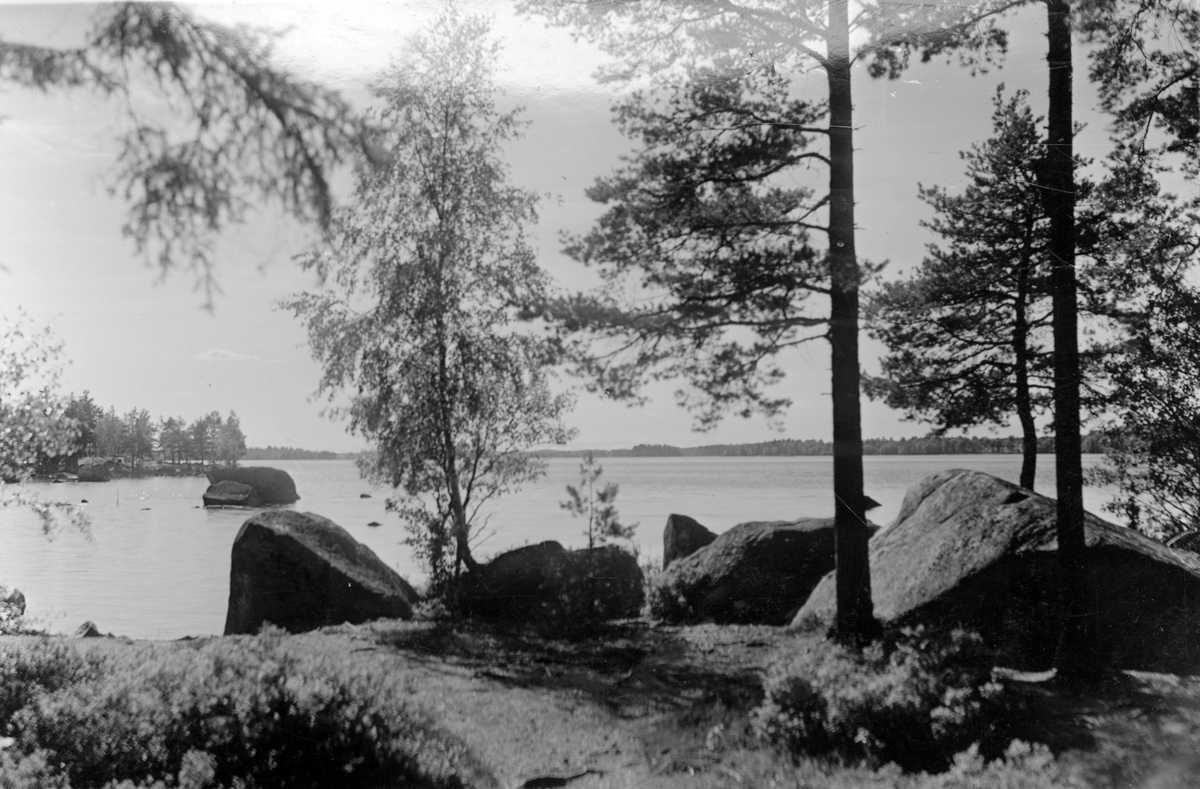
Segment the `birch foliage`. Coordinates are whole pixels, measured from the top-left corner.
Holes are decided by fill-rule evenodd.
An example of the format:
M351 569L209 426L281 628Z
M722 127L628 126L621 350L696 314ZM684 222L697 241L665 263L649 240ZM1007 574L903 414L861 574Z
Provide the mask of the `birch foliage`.
M550 392L548 374L552 351L543 339L509 325L515 306L541 300L547 282L524 231L536 218L536 195L510 185L502 148L522 131L516 112L500 112L492 76L497 52L484 21L448 12L425 35L412 39L404 57L373 88L380 105L372 121L383 131L375 144L389 154L384 166L364 161L357 169L353 201L332 218L332 248L303 255L301 265L318 273L327 286L323 292L297 295L285 304L305 323L314 355L325 367L319 390L333 399L339 391L350 394L350 406L333 410L349 417L351 430L370 440L373 449L359 464L365 476L396 488L389 505L406 520L410 543L429 568L434 589L447 583L463 564L474 567L470 544L481 525L481 506L543 473L543 463L523 452L534 445L565 442L568 434L559 421L569 399Z
M47 532L57 523L57 516L64 516L80 527L85 523L77 510L70 504L45 501L18 486L7 484L27 480L39 459L68 455L79 433L79 423L66 414L66 401L58 392L62 363L62 345L47 328L33 329L22 312L12 319L0 319L0 482L7 490L0 492L0 507L15 506L30 509L38 516Z

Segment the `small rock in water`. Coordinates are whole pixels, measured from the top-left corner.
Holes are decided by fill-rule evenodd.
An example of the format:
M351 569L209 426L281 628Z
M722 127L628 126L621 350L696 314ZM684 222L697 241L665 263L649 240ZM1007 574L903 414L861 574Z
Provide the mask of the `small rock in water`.
M378 527L382 525L380 522L376 521L372 521L367 524L370 527Z
M82 624L75 632L75 637L80 638L104 637L104 634L100 632L95 623L89 620Z
M81 499L81 503L89 503L89 500L85 499Z
M372 498L371 494L363 493L361 494L360 495L360 499L367 499Z

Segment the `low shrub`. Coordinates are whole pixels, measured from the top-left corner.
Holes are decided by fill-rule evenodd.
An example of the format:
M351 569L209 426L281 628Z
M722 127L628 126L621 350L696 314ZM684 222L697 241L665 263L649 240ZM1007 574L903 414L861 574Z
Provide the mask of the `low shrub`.
M51 766L44 753L40 752L24 755L15 754L0 748L0 789L71 789L66 776L58 772Z
M639 615L644 618L650 618L654 616L654 596L663 576L663 570L661 561L639 556L639 566L643 573L643 605Z
M783 779L784 773L779 772L775 785L786 785L792 782L797 786L827 789L1082 789L1090 785L1078 768L1058 761L1046 746L1014 740L997 759L985 760L974 747L956 755L947 770L936 774L903 772L895 763L874 768L858 765L831 764L828 760L801 759L786 783Z
M181 647L165 652L151 648L108 662L104 670L74 683L33 693L11 721L17 755L58 765L72 788L155 785L201 789L220 787L359 787L389 783L436 787L462 786L462 775L475 773L474 761L462 746L436 730L429 720L406 705L392 680L330 656L291 653L283 648L283 631L271 631L252 639L221 639L196 647Z
M977 742L983 754L999 755L1010 739L1016 706L1002 684L993 677L991 658L977 635L960 630L941 635L919 628L904 630L857 653L825 640L782 657L769 668L764 685L765 701L754 713L754 723L761 736L783 745L795 753L830 754L874 764L893 762L908 770L942 771L949 766L954 755Z
M647 612L652 619L668 622L689 622L695 617L692 608L683 592L677 588L674 578L661 571L647 581Z
M104 663L100 658L80 654L60 638L42 637L24 648L12 647L0 650L0 736L10 734L11 720L16 712L27 705L39 694L53 692L96 677L103 671Z

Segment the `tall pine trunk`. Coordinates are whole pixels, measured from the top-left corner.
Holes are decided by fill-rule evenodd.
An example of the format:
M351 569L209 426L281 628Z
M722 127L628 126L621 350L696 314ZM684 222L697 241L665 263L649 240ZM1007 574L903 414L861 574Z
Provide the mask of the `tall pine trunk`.
M1075 181L1073 148L1071 0L1047 0L1049 89L1047 160L1045 170L1044 197L1050 218L1050 248L1052 264L1054 359L1054 385L1057 503L1057 538L1060 573L1060 600L1063 622L1055 663L1060 681L1085 682L1095 678L1099 667L1097 651L1097 615L1093 612L1088 587L1085 547L1080 422L1080 366L1077 329L1078 317L1075 260Z
M847 0L831 0L828 33L828 71L830 123L830 169L829 258L831 270L831 307L829 337L831 345L833 456L833 484L835 501L836 613L834 636L841 643L859 647L875 636L879 628L873 613L868 555L868 538L863 497L863 473L858 345L859 275L854 242L853 119Z

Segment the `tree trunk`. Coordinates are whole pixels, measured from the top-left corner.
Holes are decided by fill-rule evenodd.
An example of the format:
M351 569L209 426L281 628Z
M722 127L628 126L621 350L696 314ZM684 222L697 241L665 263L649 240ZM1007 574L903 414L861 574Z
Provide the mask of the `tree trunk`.
M465 564L469 570L476 570L478 563L471 554L469 547L469 530L458 477L457 460L452 428L452 407L448 400L450 387L447 366L448 343L444 324L439 320L437 327L437 336L439 355L438 387L441 412L443 449L445 453L445 464L443 469L446 474L456 548L455 575L460 564Z
M878 634L880 628L873 615L868 554L868 536L864 506L858 346L858 292L860 276L855 253L851 70L847 0L832 0L830 7L827 72L829 87L830 129L830 170L829 257L831 272L831 303L830 326L833 426L833 483L835 503L836 609L833 637L844 644L860 647Z
M1030 354L1028 344L1029 331L1027 309L1030 293L1029 279L1033 263L1030 234L1027 233L1017 274L1017 286L1014 310L1013 348L1015 368L1015 404L1022 431L1023 457L1019 483L1022 487L1033 491L1035 484L1037 457L1037 441L1036 426L1032 411L1032 399L1029 383Z
M1075 176L1074 172L1070 0L1047 0L1049 89L1048 140L1044 190L1050 221L1053 299L1055 441L1057 497L1057 538L1060 573L1060 600L1063 622L1055 663L1060 680L1067 682L1087 682L1097 677L1099 666L1096 642L1097 618L1092 609L1086 573L1080 422L1080 366L1077 330L1078 317L1075 260Z

